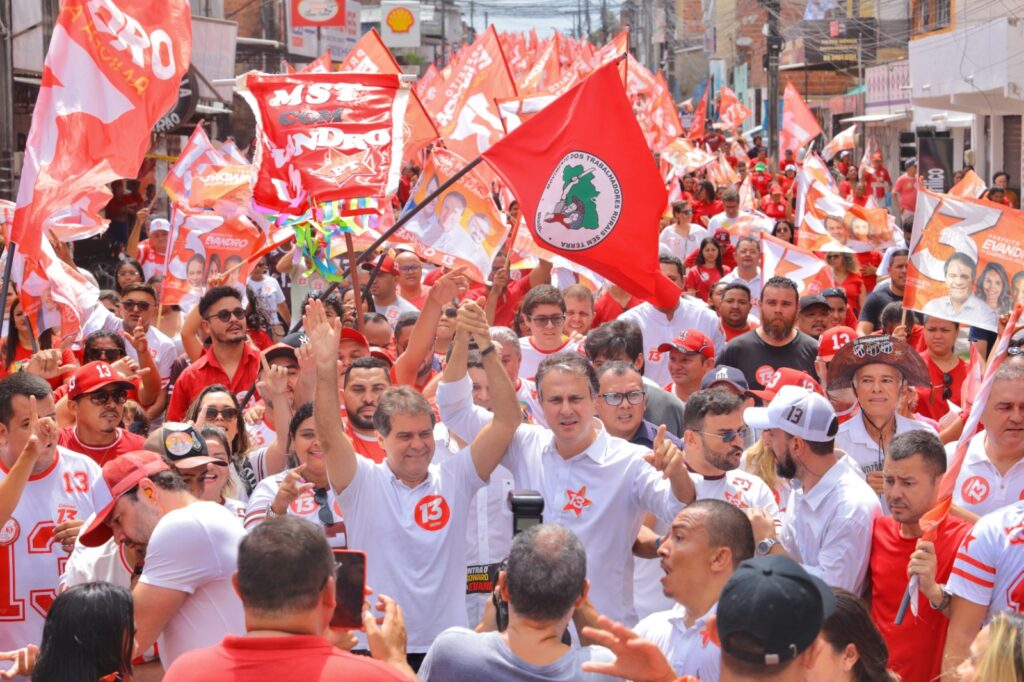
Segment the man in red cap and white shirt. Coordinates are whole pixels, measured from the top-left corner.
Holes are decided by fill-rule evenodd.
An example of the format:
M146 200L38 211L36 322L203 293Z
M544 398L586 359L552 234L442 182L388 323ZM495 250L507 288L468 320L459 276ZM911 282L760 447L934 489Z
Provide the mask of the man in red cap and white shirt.
M393 327L399 316L405 312L419 312L418 308L398 295L396 286L399 270L395 260L391 255L386 255L383 260L377 274L370 288L374 303L375 310L385 316ZM366 273L371 273L376 267L376 262L365 262L360 267Z
M78 368L69 382L68 405L75 418L75 425L61 429L58 438L58 444L75 452L86 454L101 466L108 460L130 451L142 449L144 438L120 428L129 391L136 387L134 383L124 378L106 362L94 361Z
M871 157L871 165L863 170L863 175L862 179L867 185L869 192L875 199L879 205L884 205L886 196L892 187L892 180L890 174L883 164L883 158L881 152L874 152Z
M706 373L714 366L715 358L713 343L703 332L693 329L688 329L683 331L669 343L661 344L658 348L659 353L668 353L669 357L668 367L673 381L664 386L664 390L672 392L685 404L689 396L700 388L701 381Z
M237 516L219 503L198 501L187 489L183 480L160 455L146 451L135 451L111 460L104 465L103 476L113 500L100 511L78 539L86 547L100 546L113 536L116 542L147 547L143 573L133 590L136 653L144 651L157 641L165 670L180 655L191 650L216 644L227 634L244 634L245 628L242 605L232 586L232 576L236 567L238 546L245 533ZM185 432L175 432L166 450L181 457L198 448L195 437Z
M101 480L100 467L87 456L69 451L57 445L57 427L54 422L55 408L51 389L46 380L26 372L19 372L0 380L0 480L7 492L12 481L21 483L19 496L17 484L13 496L8 492L0 503L5 509L13 509L0 527L0 574L5 589L0 590L0 611L3 621L0 631L0 651L9 651L41 642L45 615L56 597L63 565L84 519L109 502L110 496Z
M852 468L839 462L835 453L834 440L839 428L833 408L822 395L801 387L783 385L767 407L747 408L743 417L750 427L762 429L775 457L781 477L800 480L801 488L792 490L782 516L782 536L777 534L774 519L759 510L751 511L751 518L759 555L788 554L809 572L832 585L860 594L868 567L872 526L881 509L878 497Z

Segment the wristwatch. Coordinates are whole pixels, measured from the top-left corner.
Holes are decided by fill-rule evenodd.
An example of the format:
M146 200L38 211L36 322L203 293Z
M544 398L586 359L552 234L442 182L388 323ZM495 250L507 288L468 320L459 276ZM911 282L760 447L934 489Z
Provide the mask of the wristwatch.
M939 604L933 604L929 599L929 604L932 609L938 611L943 611L949 607L951 601L952 595L947 585L941 584L939 586L942 592L942 598Z
M756 550L756 556L765 556L770 553L773 547L780 543L776 537L771 537L765 539L758 543Z

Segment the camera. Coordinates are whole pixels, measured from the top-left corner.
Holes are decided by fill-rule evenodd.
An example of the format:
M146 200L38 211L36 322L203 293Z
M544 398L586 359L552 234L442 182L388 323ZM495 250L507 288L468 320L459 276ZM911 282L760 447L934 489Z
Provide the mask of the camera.
M507 501L513 516L513 536L529 528L543 522L544 499L539 492L531 490L514 490L508 493Z

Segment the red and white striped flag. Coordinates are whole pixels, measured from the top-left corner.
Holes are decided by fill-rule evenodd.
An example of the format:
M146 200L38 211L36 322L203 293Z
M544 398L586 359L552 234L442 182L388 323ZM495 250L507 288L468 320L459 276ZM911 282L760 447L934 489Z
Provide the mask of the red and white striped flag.
M783 276L795 281L801 296L818 293L835 285L832 272L826 263L812 252L776 238L762 232L761 236L762 264L762 281L767 282L772 276Z

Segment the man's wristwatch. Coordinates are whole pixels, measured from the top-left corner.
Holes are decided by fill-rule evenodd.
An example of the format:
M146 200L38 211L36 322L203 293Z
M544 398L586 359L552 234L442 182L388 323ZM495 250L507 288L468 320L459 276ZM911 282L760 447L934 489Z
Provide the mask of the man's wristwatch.
M779 544L779 540L773 536L765 539L758 543L756 550L756 556L767 556L775 545Z
M941 584L939 586L943 596L939 603L940 604L933 604L929 598L929 604L932 609L938 611L943 611L949 607L952 598L952 594L947 585Z

